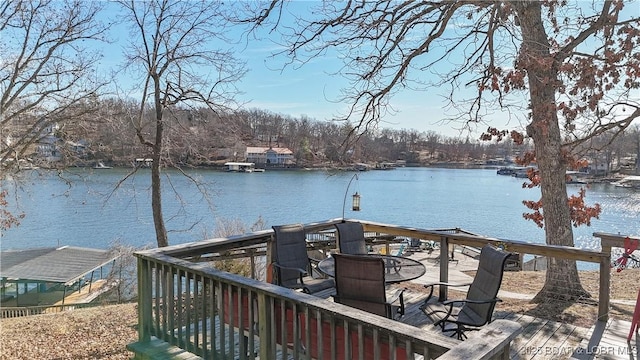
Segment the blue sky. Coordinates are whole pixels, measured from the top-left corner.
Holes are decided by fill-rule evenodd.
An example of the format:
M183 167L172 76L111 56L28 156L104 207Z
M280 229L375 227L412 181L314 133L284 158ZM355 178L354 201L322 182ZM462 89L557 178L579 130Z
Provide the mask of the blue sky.
M283 57L269 57L275 46L266 41L253 41L242 55L248 62L249 72L241 83L241 89L246 92L241 98L250 102L249 106L295 116L305 115L318 120L330 120L346 111L348 103L338 103L341 88L347 85L347 81L335 73L341 66L340 60L330 55L322 57L298 67L284 66L288 59ZM394 97L391 104L398 114L385 116L381 128L414 129L421 131L432 130L454 136L458 133L450 127L435 124L443 118L435 114L441 114L444 101L432 94L407 90ZM431 119L425 119L424 114L430 114Z
M342 64L335 56L327 55L298 67L291 66L283 67L288 60L284 57L269 57L278 48L271 40L253 40L247 44L237 45L237 57L247 61L248 72L238 86L243 93L238 99L248 108L258 108L276 113L298 117L303 115L319 121L328 121L345 112L349 104L336 102L340 96L340 89L347 85L346 79L333 74ZM443 97L449 89L438 89L434 88L427 92L423 91L402 90L391 98L390 103L395 113L385 115L379 127L397 129L414 129L420 131L433 131L448 136L465 136L469 133L460 131L461 123L442 123L448 115L444 108L446 101ZM106 56L99 66L102 71L123 63L122 53L128 38L127 27L122 25L112 27L111 39L115 42L105 47ZM497 114L492 125L500 127L505 125L504 115ZM292 11L304 11L302 4L313 4L313 2L299 2L288 8ZM471 136L477 138L487 125L479 125L478 130ZM124 88L126 83L130 83L130 77L123 77L118 80ZM116 14L116 10L111 8L104 15L105 19Z
M284 59L265 59L266 52L259 49L269 49L269 44L253 44L254 50L247 50L250 55L248 60L249 72L241 83L241 89L246 92L241 98L250 102L248 106L296 116L304 115L319 120L330 120L344 113L348 107L348 103L338 103L341 88L347 85L346 80L332 73L340 64L338 59L327 56L295 69L288 67L281 70ZM433 130L442 134L457 136L459 132L453 129L461 124L453 124L448 126L437 124L444 118L442 106L446 102L435 94L406 90L394 96L391 102L395 114L386 115L379 127L398 129L415 129L421 131Z
M266 39L253 41L243 50L242 57L246 59L250 70L241 85L241 89L246 92L241 99L251 102L247 106L295 116L305 115L320 121L330 120L345 113L349 104L337 102L341 96L340 89L348 85L347 80L334 73L342 66L342 61L333 55L328 54L299 66L283 66L291 59L281 56L276 58L269 56L281 48ZM444 97L449 89L434 89L428 92L409 90L403 90L393 96L390 102L393 112L384 116L380 128L405 129L415 129L419 131L427 131L432 130L447 136L466 136L467 132L461 133L461 123L442 124L443 119L447 118L444 108L446 101ZM315 4L311 2L294 2L286 9L299 13L305 10L303 5ZM473 134L478 135L487 128L480 124L479 131Z

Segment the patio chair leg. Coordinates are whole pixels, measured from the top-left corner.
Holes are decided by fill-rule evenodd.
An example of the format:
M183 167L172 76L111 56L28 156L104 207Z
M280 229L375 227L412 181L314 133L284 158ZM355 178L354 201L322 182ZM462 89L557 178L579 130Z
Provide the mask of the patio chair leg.
M244 356L250 356L249 346L249 339L247 335L244 335L242 338L243 346L246 352L246 355Z
M466 334L464 332L466 329L458 327L457 331L456 329L457 337L460 340L466 340L467 338Z

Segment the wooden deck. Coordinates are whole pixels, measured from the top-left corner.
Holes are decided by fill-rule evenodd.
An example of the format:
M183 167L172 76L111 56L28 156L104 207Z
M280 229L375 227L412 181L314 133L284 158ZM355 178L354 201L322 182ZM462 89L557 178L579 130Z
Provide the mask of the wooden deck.
M511 346L510 359L569 359L587 335L589 329L579 327L569 324L564 324L516 313L501 311L499 303L494 314L494 319L505 319L518 322L523 328L522 332L514 341ZM420 291L412 291L407 294L409 299L407 303L408 307L406 315L402 321L429 331L439 331L429 321L419 308L426 298L426 294ZM477 269L477 259L467 256L462 253L457 253L455 265L449 267L449 280L454 283L470 283L472 278L463 272ZM421 260L428 270L424 278L415 280L417 284L438 281L437 258L440 252L436 251L432 254L418 253L409 256ZM526 298L531 297L521 294L501 292L500 297ZM476 333L470 332L468 336L473 337Z
M518 322L524 329L511 345L510 359L569 359L588 333L588 329L578 327L568 324L563 324L530 316L500 311L498 308L494 314L494 318L506 319ZM422 312L419 308L426 298L426 294L410 291L406 293L405 303L408 309L401 321L418 327L427 331L439 331ZM476 332L468 332L469 339L473 337Z
M598 322L590 328L579 327L571 324L557 322L525 315L501 311L499 304L493 317L516 321L522 325L523 331L512 344L511 353L511 359L618 359L637 360L639 340L637 336L632 339L632 343L628 344L626 339L631 326L631 322L617 319L611 319L607 322ZM477 260L467 256L462 251L455 256L458 261L455 265L449 268L449 275L450 281L460 283L472 280L462 272L477 268ZM433 258L439 256L439 251L428 254L421 252L408 255L423 262L428 270L424 277L414 282L420 283L437 281L436 274L437 270L429 271L430 267L434 267L438 260ZM432 324L424 324L425 317L418 308L424 300L424 295L419 294L412 294L416 299L409 302L411 307L407 312L406 319L417 318L424 318L415 324L415 321L401 320L423 328L433 328ZM505 298L509 297L526 299L527 295L500 291L499 296Z
M573 359L625 359L634 360L638 359L638 348L640 345L640 336L634 335L631 339L631 343L627 343L627 337L631 326L631 322L614 319L610 319L607 323L602 322L591 328L579 346L580 351L573 355Z
M505 319L518 322L524 330L514 341L511 346L510 359L525 360L560 359L623 359L634 360L638 359L637 345L640 340L636 338L632 339L633 344L627 344L626 339L631 325L630 321L610 320L606 323L597 324L589 329L565 323L561 323L526 315L502 311L497 308L494 314L494 319ZM439 332L419 308L426 298L426 294L409 289L405 293L405 315L398 321L429 331ZM315 295L331 300L331 289ZM475 332L468 332L469 339L474 336Z
M498 305L494 314L494 319L505 319L518 322L524 330L511 345L511 359L526 359L531 360L552 359L556 360L565 359L617 359L638 360L638 339L632 338L632 344L627 344L626 338L631 325L630 321L611 319L606 323L599 323L589 328L580 327L570 324L556 322L527 315L502 311ZM405 315L400 321L420 328L426 331L438 331L419 308L426 298L427 293L412 288L405 291ZM449 278L451 282L458 283L470 282L472 278L463 272L477 269L477 260L460 253L456 253L456 263L449 268ZM421 252L405 255L420 261L426 266L427 271L424 276L411 282L418 285L424 283L437 281L439 253L437 250L431 253ZM529 295L501 292L499 296L527 299ZM331 290L318 295L331 301ZM470 332L468 337L473 337L475 332Z
M164 282L156 279L170 279L169 289L177 283L181 298L194 299L193 303L207 304L205 287L240 294L258 294L257 306L245 306L238 299L237 314L258 315L260 330L260 357L274 358L279 345L276 319L282 330L291 317L294 331L296 326L287 309L306 314L312 310L328 322L330 331L360 327L365 331L358 339L377 333L380 328L395 329L389 337L389 345L422 349L432 355L452 349L443 356L453 360L469 358L484 359L499 353L501 358L524 359L636 359L637 349L625 343L629 324L613 321L596 325L591 328L581 328L572 323L561 323L502 310L499 303L494 316L514 321L521 325L518 330L511 328L503 332L495 326L502 325L507 328L514 323L498 321L479 332L468 332L470 339L464 343L434 335L441 333L419 309L426 296L423 284L439 279L459 283L468 283L471 278L468 271L477 269L477 259L458 250L440 257L433 249L405 255L422 262L426 268L424 276L399 285L408 288L405 294L406 315L400 320L405 323L393 325L393 321L343 307L337 307L318 298L314 300L273 286L263 286L255 281L215 271L202 263L189 264L189 259L225 260L229 249L234 249L234 257L250 258L253 272L256 258L267 253L266 263L272 263L274 236L269 229L247 234L138 252L139 309L140 314L139 339L147 344L155 335L170 343L179 343L188 351L206 353L208 344L195 342L182 343L186 335L213 334L211 323L199 321L198 316L183 316L183 312L177 311L177 321L166 321L167 315L154 311L154 303L170 304L175 296L174 292L160 291ZM552 257L594 263L598 266L598 316L605 319L611 308L611 283L609 261L612 247L622 248L624 237L619 235L601 235L602 252L560 246L551 246L476 236L457 229L427 230L361 221L367 231L438 242L443 250L468 246L479 248L488 244L508 246L510 250L521 254ZM343 218L304 224L305 231L312 233L324 231L345 220ZM522 293L517 288L499 292L498 297L528 301L533 294ZM180 329L195 329L202 325L202 332L172 333L173 324L185 324ZM302 338L292 337L295 352L301 350ZM309 325L304 330L298 326L308 340L314 333ZM373 349L379 353L386 342L373 342ZM248 350L243 341L236 351L231 344L231 352ZM494 337L509 335L508 350L505 342ZM274 304L280 304L280 313L271 309ZM250 333L255 333L253 326L245 325ZM226 352L221 336L221 352ZM287 345L282 350L290 355ZM255 251L266 247L267 252ZM230 344L235 338L229 335ZM505 306L504 309L518 309Z

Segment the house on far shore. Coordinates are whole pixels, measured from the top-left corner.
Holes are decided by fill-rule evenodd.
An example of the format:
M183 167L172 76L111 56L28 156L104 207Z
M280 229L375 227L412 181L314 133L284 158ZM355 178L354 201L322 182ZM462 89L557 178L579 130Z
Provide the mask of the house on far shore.
M247 162L255 163L256 167L289 167L295 165L295 161L293 152L287 148L259 147L247 147L245 157Z

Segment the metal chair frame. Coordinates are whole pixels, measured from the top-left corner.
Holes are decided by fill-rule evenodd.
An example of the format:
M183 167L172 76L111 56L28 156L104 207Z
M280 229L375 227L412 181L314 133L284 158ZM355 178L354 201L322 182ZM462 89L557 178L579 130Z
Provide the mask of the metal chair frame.
M486 245L482 249L479 259L478 270L471 284L456 284L439 282L423 285L430 290L429 295L421 307L422 311L429 317L435 319L434 326L440 326L443 332L454 332L450 335L462 340L466 339L465 331L477 330L483 326L491 322L496 303L501 301L497 296L502 280L506 262L511 253L496 248L490 245ZM469 286L466 299L454 300L446 300L440 303L432 303L428 302L433 298L433 290L436 285L453 286Z

